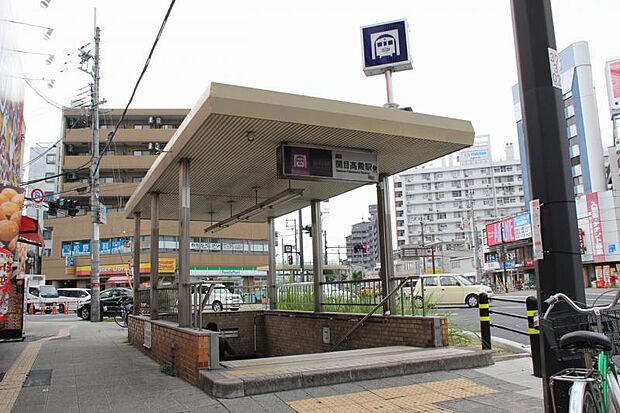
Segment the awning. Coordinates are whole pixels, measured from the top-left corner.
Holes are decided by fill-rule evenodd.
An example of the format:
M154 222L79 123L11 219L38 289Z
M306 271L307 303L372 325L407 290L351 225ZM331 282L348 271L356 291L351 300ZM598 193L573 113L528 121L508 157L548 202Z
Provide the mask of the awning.
M24 243L41 247L43 246L43 238L40 227L37 220L26 216L22 216L21 219L18 241Z
M128 277L126 276L114 276L109 278L106 281L106 283L116 284L120 284L123 283L128 284L129 282Z

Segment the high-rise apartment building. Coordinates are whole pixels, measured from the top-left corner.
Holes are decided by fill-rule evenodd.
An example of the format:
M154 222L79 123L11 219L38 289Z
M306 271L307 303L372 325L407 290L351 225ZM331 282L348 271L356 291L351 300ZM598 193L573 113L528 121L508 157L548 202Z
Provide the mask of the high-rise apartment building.
M399 174L394 180L396 227L398 245L428 245L435 242L442 242L447 250L470 250L477 239L475 235L484 223L515 214L524 209L524 198L521 165L515 155L511 144L506 145L506 159L496 162L492 160L490 139L488 135L476 136L473 146L441 159L441 166L423 165Z
M347 257L350 264L354 267L360 267L370 270L374 269L380 261L379 251L378 230L378 215L377 204L368 206L369 216L369 220L360 222L352 225L351 231L351 235L346 237L346 243Z
M605 171L596 97L593 83L588 44L583 41L574 43L560 52L561 74L562 91L563 95L569 145L569 154L571 165L571 170L575 197L589 193L607 190L605 175ZM513 100L517 130L521 155L521 160L524 182L528 182L527 167L527 154L525 150L525 137L518 84L513 87ZM530 199L529 187L525 184L525 197L527 203Z
M107 223L100 226L100 271L102 283L108 286L126 283L132 247L133 221L126 219L122 209L142 179L181 124L189 111L174 109L129 109L110 146L106 145L107 137L121 117L122 109L100 109L100 144L101 148L100 177L100 200L107 208ZM59 286L85 287L89 282L90 270L90 245L91 233L89 168L91 157L91 130L88 112L67 108L63 113L63 126L59 167L64 177L57 181L58 189L56 197L80 201L78 216L68 218L66 210L58 209L57 216L46 217L45 226L51 232L52 242L50 251L43 257L42 270L48 280ZM190 276L214 278L231 285L250 287L265 278L266 272L257 269L268 264L267 226L263 224L242 224L218 232L216 237L204 237L205 222L192 222L190 229ZM178 249L178 223L174 221L161 221L159 242L160 256L160 276L173 281L176 270L176 260ZM142 224L141 253L143 281L149 279L150 225L146 219Z

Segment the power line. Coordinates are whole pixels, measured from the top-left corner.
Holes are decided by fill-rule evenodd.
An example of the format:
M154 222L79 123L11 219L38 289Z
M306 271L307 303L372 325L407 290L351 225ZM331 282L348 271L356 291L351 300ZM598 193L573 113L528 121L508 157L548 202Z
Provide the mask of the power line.
M172 0L160 27L159 31L155 39L148 56L142 71L135 85L129 100L121 116L115 126L113 131L108 136L106 144L103 150L103 155L97 159L95 167L92 173L95 174L98 170L101 159L111 144L121 124L124 119L129 108L135 96L138 87L148 67L153 54L163 32L163 31L176 0Z
M24 79L25 83L40 97L47 103L57 109L63 110L63 106L51 100L51 99L46 96L30 83L30 81L26 79Z

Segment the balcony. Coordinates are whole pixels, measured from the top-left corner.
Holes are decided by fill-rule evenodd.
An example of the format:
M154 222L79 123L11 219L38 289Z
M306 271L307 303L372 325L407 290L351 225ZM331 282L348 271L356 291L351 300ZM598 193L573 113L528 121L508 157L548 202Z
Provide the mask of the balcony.
M114 138L114 142L119 143L135 143L158 142L167 142L177 129L119 129ZM80 128L78 129L66 129L65 143L69 144L74 143L91 143L91 128ZM105 142L112 129L100 129L99 134L99 138L101 142Z
M143 156L121 155L115 156L105 156L101 158L100 170L111 170L115 169L120 170L148 170L157 158L157 156ZM65 170L79 168L86 164L90 161L90 156L65 156L63 159L63 163L62 168Z

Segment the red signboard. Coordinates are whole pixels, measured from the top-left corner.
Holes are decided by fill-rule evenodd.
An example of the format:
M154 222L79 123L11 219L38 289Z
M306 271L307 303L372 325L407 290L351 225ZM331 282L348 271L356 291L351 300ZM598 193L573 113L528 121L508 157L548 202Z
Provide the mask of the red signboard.
M487 246L492 246L515 241L515 233L514 220L512 217L503 220L486 225Z
M598 194L596 193L588 193L586 196L587 209L590 216L590 236L592 243L592 250L593 260L596 262L605 262L605 252L602 226L601 221L599 205Z

